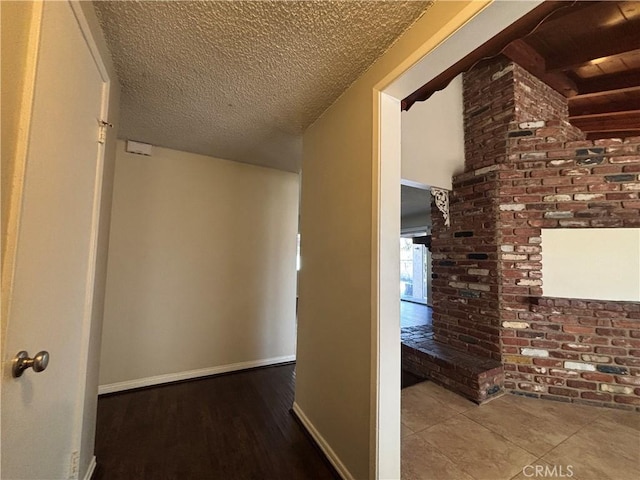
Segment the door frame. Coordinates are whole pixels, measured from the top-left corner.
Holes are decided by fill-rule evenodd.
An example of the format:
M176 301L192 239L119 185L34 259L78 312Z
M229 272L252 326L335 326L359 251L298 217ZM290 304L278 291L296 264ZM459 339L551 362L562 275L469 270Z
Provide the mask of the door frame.
M84 403L86 394L87 372L90 352L89 348L92 323L96 276L97 254L100 220L106 140L106 133L102 141L98 143L98 152L96 162L96 177L94 181L94 193L91 226L88 269L86 281L84 313L82 324L80 364L78 384L75 435L74 443L76 451L81 452L84 417ZM111 82L110 76L88 22L83 11L79 0L68 0L103 82L101 105L101 119L95 119L104 121L108 120ZM95 467L95 456L91 460L89 477ZM107 125L98 128L107 129ZM95 395L99 395L96 390Z
M400 470L400 365L401 361L400 340L400 299L397 291L400 277L398 233L400 229L401 139L401 100L410 94L540 4L543 0L508 2L487 0L469 3L460 13L376 85L372 90L373 134L372 256L371 263L373 269L372 282L371 391L370 446L373 453L370 458L370 477L378 479L395 478Z

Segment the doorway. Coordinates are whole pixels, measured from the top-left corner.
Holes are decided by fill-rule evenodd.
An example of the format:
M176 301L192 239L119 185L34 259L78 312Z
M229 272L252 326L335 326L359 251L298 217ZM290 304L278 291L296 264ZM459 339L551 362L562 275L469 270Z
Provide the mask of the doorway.
M430 304L430 288L429 275L431 268L430 263L431 263L429 251L425 244L415 243L413 239L418 238L427 237L427 232L420 232L414 237L413 235L401 236L400 241L400 290L401 300L426 305Z
M431 307L431 257L430 250L431 216L431 196L429 187L422 188L405 185L401 185L401 213L400 258L400 297L403 302L410 302Z

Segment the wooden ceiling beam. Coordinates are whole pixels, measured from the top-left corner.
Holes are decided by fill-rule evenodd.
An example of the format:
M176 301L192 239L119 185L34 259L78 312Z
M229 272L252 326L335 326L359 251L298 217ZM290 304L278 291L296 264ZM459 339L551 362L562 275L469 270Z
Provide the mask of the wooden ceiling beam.
M557 72L577 68L598 59L637 50L640 46L639 34L640 30L640 20L635 20L622 23L596 32L584 31L582 36L575 40L581 47L570 51L566 50L558 51L556 56L547 59L547 72Z
M586 9L601 8L603 7L598 5L599 2L589 1L578 1L571 4L567 4L566 8L560 10L552 15L536 28L535 33L539 34L550 31L556 30L563 27L567 22L583 16L585 12L583 11Z
M606 111L599 113L594 113L579 115L570 115L569 118L570 121L576 121L592 119L606 118L610 118L626 116L630 116L640 118L640 108L635 110L629 110L614 112L610 111ZM640 123L639 126L640 129Z
M428 100L435 92L445 89L455 77L471 68L483 59L497 56L509 43L530 33L542 21L556 11L567 7L567 3L562 1L546 1L486 42L411 94L404 98L401 103L401 110L408 110L415 102Z
M612 102L594 103L586 102L583 104L578 104L570 99L569 104L569 114L574 117L595 114L624 112L636 110L640 110L640 95L639 97L630 99L611 101Z
M634 93L640 91L640 86L629 86L631 87L617 88L607 89L587 91L579 94L573 97L574 100L592 98L599 97L616 94L629 93ZM581 88L578 89L582 92Z
M585 132L603 132L626 131L640 130L640 111L633 111L631 112L622 112L622 114L612 114L608 115L604 114L570 118L570 123Z
M586 137L587 140L595 140L607 138L625 138L629 137L640 136L640 128L636 130L615 131L611 132L587 132Z
M503 49L503 54L548 85L566 97L574 97L578 92L578 88L575 82L563 73L547 72L545 59L532 47L524 39L518 39L513 41Z
M594 94L600 95L607 92L617 90L635 89L639 86L640 69L636 69L614 74L599 76L592 79L576 80L578 91L580 96L584 96Z

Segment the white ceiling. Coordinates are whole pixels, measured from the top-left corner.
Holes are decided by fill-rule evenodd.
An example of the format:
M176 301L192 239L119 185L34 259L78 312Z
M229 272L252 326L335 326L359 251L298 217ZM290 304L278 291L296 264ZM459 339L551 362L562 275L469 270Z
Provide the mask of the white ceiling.
M301 133L406 30L429 6L429 1L230 1L173 2L95 1L94 5L109 45L122 87L121 123L119 137L170 148L295 172L299 171L302 152Z

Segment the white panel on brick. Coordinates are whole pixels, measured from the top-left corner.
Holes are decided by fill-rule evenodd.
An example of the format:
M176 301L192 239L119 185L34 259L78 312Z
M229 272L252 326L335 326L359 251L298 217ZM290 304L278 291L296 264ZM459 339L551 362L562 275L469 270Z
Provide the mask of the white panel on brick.
M542 229L542 256L543 292L544 296L553 297L629 301L640 301L640 229L620 228L596 228L580 229Z

